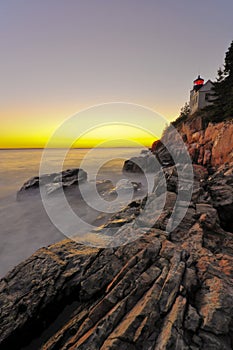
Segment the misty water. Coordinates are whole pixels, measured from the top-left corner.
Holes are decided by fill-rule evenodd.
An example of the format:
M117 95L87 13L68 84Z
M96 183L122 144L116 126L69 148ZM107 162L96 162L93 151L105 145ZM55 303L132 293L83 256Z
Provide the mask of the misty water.
M16 194L25 181L35 176L38 176L42 152L42 150L0 150L1 163L0 172L0 223L1 227L0 234L0 277L20 262L34 253L37 249L59 241L66 237L54 225L50 220L43 206L39 195L30 197L26 200L20 202L16 200ZM95 182L95 174L99 164L103 164L98 173L98 180L110 179L114 185L121 179L129 178L132 181L140 181L143 185L142 189L137 197L143 197L147 190L147 183L144 175L127 175L122 173L122 169L124 161L132 156L139 156L141 149L125 148L112 149L94 149L89 155L89 150L85 149L74 149L69 152L63 164L63 169L76 168L82 165L83 159L85 159L85 166L84 170L88 172L88 182L85 186L88 191L88 184ZM60 160L60 150L50 150L49 156L47 160L48 170L52 169L51 165L57 164ZM74 196L71 200L71 204L78 212L82 212L82 203L79 198ZM92 222L93 211L88 211L83 219ZM77 227L77 232L82 227Z

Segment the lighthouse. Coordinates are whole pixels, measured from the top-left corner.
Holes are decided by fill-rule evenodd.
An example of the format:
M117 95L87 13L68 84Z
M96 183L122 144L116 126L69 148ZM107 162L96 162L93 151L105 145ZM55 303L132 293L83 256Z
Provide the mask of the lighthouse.
M197 78L197 79L194 80L193 84L194 84L193 88L196 92L197 91L204 85L204 79L201 78L199 74Z
M190 114L192 114L201 109L211 104L212 104L213 98L213 92L212 87L213 89L213 84L210 79L205 83L203 78L199 75L198 76L193 82L193 87L191 91L190 92Z

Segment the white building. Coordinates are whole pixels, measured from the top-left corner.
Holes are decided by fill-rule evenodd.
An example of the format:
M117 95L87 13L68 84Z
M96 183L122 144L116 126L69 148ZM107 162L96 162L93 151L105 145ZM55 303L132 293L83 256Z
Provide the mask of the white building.
M199 75L197 79L193 81L194 85L193 88L190 92L190 114L192 114L198 110L199 110L211 104L212 104L213 99L213 95L214 93L212 89L214 85L213 84L209 79L205 84L203 79Z

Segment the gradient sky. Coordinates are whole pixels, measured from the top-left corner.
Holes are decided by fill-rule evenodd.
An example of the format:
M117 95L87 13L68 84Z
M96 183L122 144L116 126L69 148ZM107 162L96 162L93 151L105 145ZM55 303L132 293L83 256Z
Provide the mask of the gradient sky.
M64 119L82 109L96 104L113 101L124 101L148 106L171 120L178 116L181 107L188 99L193 80L199 72L205 79L215 79L218 67L223 63L225 53L233 38L233 0L198 0L194 1L180 0L79 0L0 0L0 119L1 123L0 134L0 147L42 147L53 131Z

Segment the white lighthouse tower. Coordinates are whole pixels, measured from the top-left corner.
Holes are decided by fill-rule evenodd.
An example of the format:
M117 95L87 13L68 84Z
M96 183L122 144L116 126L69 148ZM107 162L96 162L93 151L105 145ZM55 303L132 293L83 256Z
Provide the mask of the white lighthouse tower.
M206 83L204 83L204 79L199 76L201 75L198 75L197 79L194 80L193 84L193 88L190 92L190 114L192 114L201 109L211 104L212 104L213 98L213 93L214 93L212 89L214 85L213 84L209 79Z

